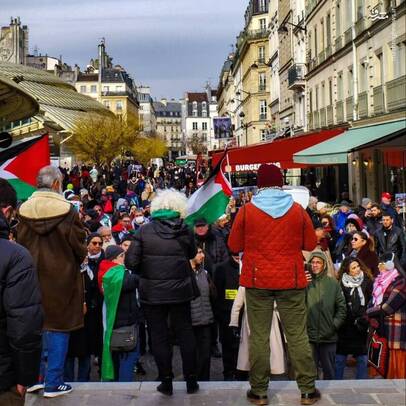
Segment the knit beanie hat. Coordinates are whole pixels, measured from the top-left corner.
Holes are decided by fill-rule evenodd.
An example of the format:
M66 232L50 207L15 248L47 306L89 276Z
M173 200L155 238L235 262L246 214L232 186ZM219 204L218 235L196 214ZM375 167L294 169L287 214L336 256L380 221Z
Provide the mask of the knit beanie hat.
M283 176L280 168L275 165L271 164L263 164L258 168L257 179L257 185L259 188L270 187L283 187Z
M108 260L113 260L125 251L119 246L115 245L110 245L112 246L108 246L105 251L105 259Z

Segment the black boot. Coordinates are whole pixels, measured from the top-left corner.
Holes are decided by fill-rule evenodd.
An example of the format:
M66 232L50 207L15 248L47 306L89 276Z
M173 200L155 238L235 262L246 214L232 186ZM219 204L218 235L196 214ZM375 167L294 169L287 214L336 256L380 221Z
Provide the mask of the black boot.
M196 393L199 389L199 385L197 381L197 377L192 375L192 376L187 377L186 380L187 393L190 394Z
M168 396L171 396L173 393L172 377L167 377L163 378L160 385L158 385L157 390L158 391Z

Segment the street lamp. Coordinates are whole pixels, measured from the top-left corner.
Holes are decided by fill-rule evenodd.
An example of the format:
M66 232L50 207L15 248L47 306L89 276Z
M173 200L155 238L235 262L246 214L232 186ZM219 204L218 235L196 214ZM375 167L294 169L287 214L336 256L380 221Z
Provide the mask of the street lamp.
M278 33L280 34L284 33L288 33L288 29L286 26L287 23L295 28L296 28L305 32L306 34L306 27L299 25L297 25L288 21L285 21L278 29Z

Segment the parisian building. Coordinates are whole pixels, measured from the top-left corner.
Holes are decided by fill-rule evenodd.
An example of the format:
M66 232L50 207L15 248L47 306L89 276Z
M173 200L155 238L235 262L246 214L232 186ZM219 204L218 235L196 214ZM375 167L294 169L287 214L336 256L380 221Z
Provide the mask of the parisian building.
M138 96L139 110L139 114L141 123L141 127L144 134L148 136L155 135L157 130L157 126L156 115L154 107L153 100L151 96L151 91L149 86L139 85L137 89Z
M157 129L156 131L158 135L166 144L168 148L168 154L169 160L173 160L186 153L186 147L182 135L182 102L174 99L168 100L164 98L159 101L153 102L153 105L156 117L156 125Z
M29 34L27 25L22 25L19 17L15 18L11 17L10 25L1 27L0 34L0 61L8 62L18 64L26 64L26 60L28 53Z

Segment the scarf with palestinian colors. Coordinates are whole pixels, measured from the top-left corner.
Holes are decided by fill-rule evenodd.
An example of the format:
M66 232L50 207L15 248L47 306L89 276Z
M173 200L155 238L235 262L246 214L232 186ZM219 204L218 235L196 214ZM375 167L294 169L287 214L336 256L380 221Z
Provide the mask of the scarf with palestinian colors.
M381 304L383 300L383 296L386 290L399 274L395 267L391 270L381 271L377 277L374 282L373 291L373 304L376 306Z
M103 314L103 320L104 334L102 358L101 379L103 381L110 381L114 380L114 367L110 347L110 343L118 306L120 296L122 288L125 272L125 267L122 265L116 264L110 261L102 261L99 274L99 285L100 283L104 295Z

